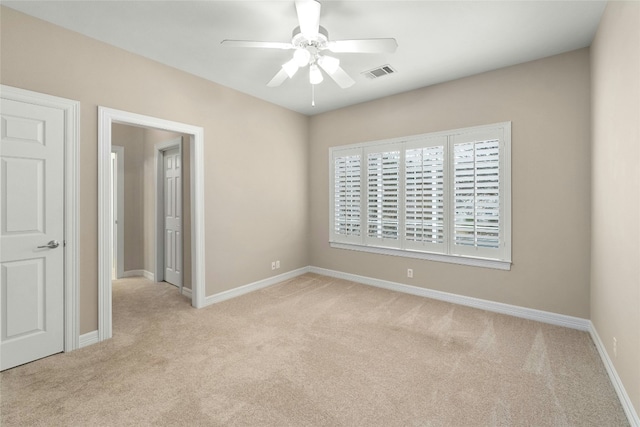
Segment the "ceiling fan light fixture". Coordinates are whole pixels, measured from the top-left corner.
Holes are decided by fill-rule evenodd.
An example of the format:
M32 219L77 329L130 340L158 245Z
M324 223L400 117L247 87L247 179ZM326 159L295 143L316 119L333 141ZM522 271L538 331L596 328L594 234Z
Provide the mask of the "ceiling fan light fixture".
M289 78L292 78L296 73L299 67L295 59L296 58L294 58L282 65L282 69L286 72Z
M302 67L307 66L311 58L311 54L310 53L307 49L300 48L295 50L293 57L296 63L299 67Z
M337 70L341 61L337 58L329 56L322 56L318 59L318 63L329 75L333 75Z
M322 72L321 71L316 64L312 64L310 67L309 72L310 83L313 85L321 83L323 80Z

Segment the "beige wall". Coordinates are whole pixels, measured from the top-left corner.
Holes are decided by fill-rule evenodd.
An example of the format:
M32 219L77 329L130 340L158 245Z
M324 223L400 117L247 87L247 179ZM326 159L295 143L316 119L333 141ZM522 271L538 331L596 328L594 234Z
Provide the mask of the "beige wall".
M86 333L97 329L97 109L99 105L204 127L204 188L206 271L206 296L272 276L271 261L280 259L283 272L309 265L307 242L307 165L308 151L307 144L308 118L304 116L113 47L3 7L0 14L1 46L0 83L81 101L80 196L80 333Z
M589 98L589 50L584 49L474 76L330 112L312 117L310 127L310 217L311 231L310 254L313 264L320 267L432 289L584 318L589 318L590 153ZM357 252L330 248L328 241L329 231L328 147L493 123L512 120L512 270L505 271ZM406 278L407 267L414 269L414 279Z
M117 124L112 125L112 145L122 146L124 150L124 222L123 267L125 272L144 269L144 260L143 256L144 242L143 228L145 217L142 204L144 188L143 184L144 146L144 129L136 127Z
M640 412L640 162L640 2L609 2L592 45L591 57L592 77L592 132L593 136L592 221L591 305L592 321L637 412ZM613 351L613 336L617 339L617 357Z

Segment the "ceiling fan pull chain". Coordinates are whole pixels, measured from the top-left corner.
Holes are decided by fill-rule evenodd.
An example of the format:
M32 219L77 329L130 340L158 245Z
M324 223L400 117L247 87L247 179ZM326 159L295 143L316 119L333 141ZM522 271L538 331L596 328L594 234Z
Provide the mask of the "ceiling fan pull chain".
M312 97L312 101L311 103L312 107L315 107L315 85L313 84L311 84Z

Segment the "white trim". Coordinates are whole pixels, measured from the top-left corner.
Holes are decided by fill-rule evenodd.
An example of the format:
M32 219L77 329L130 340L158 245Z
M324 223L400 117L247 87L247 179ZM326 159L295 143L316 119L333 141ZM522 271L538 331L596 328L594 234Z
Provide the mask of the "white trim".
M154 145L154 189L155 193L154 214L154 223L155 237L154 252L155 266L154 273L159 281L164 281L165 265L164 261L165 257L164 237L165 233L164 224L164 151L174 148L178 148L180 155L180 160L182 165L182 138L174 138ZM183 288L180 284L179 288Z
M192 212L193 218L191 231L192 235L192 286L194 290L192 297L192 305L198 308L204 306L205 294L205 253L204 237L205 233L204 204L204 132L204 128L181 123L99 106L98 111L98 314L98 332L100 341L111 338L112 334L111 258L112 251L110 238L112 221L109 193L110 179L111 125L117 123L145 127L191 135L190 141L192 150L191 164Z
M68 352L79 348L79 185L79 146L80 124L80 102L5 85L0 85L1 98L61 109L64 113L65 127L64 187L65 195L64 207L65 211L64 220L64 248L65 252L64 265L64 351Z
M191 248L192 246L191 259L192 305L197 308L204 307L205 301L205 261L205 242L204 191L204 137L202 128L198 128L197 134L191 136L190 150L190 154L191 226Z
M118 226L119 224L116 240L118 245L116 253L117 253L117 265L116 278L124 277L124 229L125 225L124 204L124 162L125 148L121 146L112 145L111 152L116 154L117 158L117 165L118 171L116 195L118 206Z
M455 294L439 291L357 275L316 267L311 267L309 272L356 282L363 284L414 295L443 301L493 312L555 325L585 331L589 331L589 320L555 313L517 306Z
M96 344L99 342L98 336L98 330L95 330L81 335L79 339L79 348L83 348L91 345Z
M153 273L143 269L138 269L140 270L131 270L123 272L122 278L139 277L143 277L151 281L155 282L154 275Z
M281 282L301 275L310 272L310 267L304 267L264 279L245 285L225 291L205 297L205 306L210 305L231 299Z
M458 255L441 254L416 251L409 249L400 249L386 248L353 244L330 242L332 248L366 252L370 253L395 256L427 260L464 265L489 268L503 270L507 271L511 269L511 262L462 256Z
M183 287L182 288L182 295L186 296L186 297L190 298L192 297L192 293L191 289Z
M640 418L635 410L632 402L621 380L618 375L614 365L607 352L605 347L602 342L593 323L589 320L589 332L601 358L614 388L629 422L632 427L640 427Z

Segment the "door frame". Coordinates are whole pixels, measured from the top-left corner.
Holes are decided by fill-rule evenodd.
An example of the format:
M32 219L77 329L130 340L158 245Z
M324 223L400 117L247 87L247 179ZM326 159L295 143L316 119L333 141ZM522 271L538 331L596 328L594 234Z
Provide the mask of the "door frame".
M154 246L155 266L154 277L156 282L160 282L164 280L165 251L164 244L164 151L174 148L178 148L180 155L180 161L182 165L182 138L174 138L174 139L159 143L154 146L155 182L155 199L154 210L156 243ZM182 285L179 290L182 292Z
M0 85L0 96L5 99L58 109L64 112L65 147L64 162L64 240L63 245L64 255L64 351L68 352L79 348L80 337L79 312L79 165L80 107L80 102L68 99L4 85Z
M115 197L117 198L118 224L117 235L115 236L117 244L116 251L117 256L116 263L116 279L124 278L124 226L125 222L124 211L124 154L125 148L121 146L112 145L110 152L116 154L118 172L117 170L117 187L115 190Z
M199 309L205 305L205 255L204 234L205 228L204 205L204 164L203 160L204 132L203 128L186 124L105 107L98 105L98 342L112 337L112 307L111 256L112 252L111 231L112 220L111 215L111 203L109 195L110 181L111 128L114 123L150 128L190 135L191 160L191 207L192 223L191 227L192 273L192 306Z

